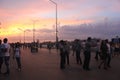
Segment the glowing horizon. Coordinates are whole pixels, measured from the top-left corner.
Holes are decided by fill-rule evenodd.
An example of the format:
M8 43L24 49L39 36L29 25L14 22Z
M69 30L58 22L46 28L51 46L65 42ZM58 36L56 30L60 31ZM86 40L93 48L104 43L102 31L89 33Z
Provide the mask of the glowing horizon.
M55 40L55 5L53 4L48 0L22 0L18 1L14 0L1 0L0 3L0 38L3 39L4 37L8 37L10 42L19 41L21 40L23 43L24 31L26 31L26 42L29 42L33 40L33 26L34 26L36 31L35 34L35 39L46 40ZM109 21L119 20L120 18L119 13L120 15L120 9L119 0L99 0L101 1L95 0L74 0L76 1L70 0L52 0L55 1L57 3L58 7L58 29L62 28L62 26L66 25L70 25L74 27L73 25L90 24L96 24L99 22L104 22L105 18L108 18L108 22ZM59 36L63 39L62 35L59 32ZM84 33L83 33L80 38L83 38ZM33 24L35 21L35 27ZM70 35L66 36L69 37L70 37ZM90 35L85 35L88 36ZM75 36L74 38L76 38Z

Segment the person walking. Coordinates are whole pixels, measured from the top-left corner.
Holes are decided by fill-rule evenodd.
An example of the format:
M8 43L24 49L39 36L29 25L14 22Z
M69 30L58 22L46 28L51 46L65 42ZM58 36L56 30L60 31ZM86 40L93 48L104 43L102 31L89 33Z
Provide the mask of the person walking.
M73 41L72 44L72 53L73 51L72 56L74 56L75 52L75 41Z
M90 65L91 52L91 37L88 37L88 38L85 44L84 55L84 60L83 69L89 71L90 70L89 63Z
M5 46L4 53L4 60L6 68L6 73L5 71L4 75L9 75L10 73L9 63L10 57L10 43L9 45L8 40L9 39L5 38L3 40L4 43L2 44Z
M100 48L101 54L100 52L101 58L102 59L98 67L100 69L103 64L104 64L104 69L107 70L107 59L108 55L107 57L108 53L107 55L108 51L108 47L107 44L105 40L102 40Z
M111 64L110 66L112 54L113 52L112 47L112 43L108 42L108 39L107 42L108 51L107 56L107 67L110 68L111 68Z
M97 40L96 46L96 50L95 53L96 53L95 57L96 61L98 61L100 57L100 40Z
M52 45L53 44L49 41L47 45L47 47L49 51L49 53L51 53Z
M70 48L69 42L67 41L65 41L65 60L66 58L65 63L67 63L67 65L70 65L69 60Z
M78 39L76 39L75 42L75 47L76 59L77 64L82 64L82 61L80 55L82 47L81 45L81 41Z
M21 71L21 55L20 44L17 42L15 45L13 57L13 59L16 58L17 66L18 67L17 70L20 71Z
M61 40L59 45L60 53L60 69L65 69L65 64L66 57L65 53L66 55L65 50L65 41Z
M2 53L3 48L2 44L2 40L0 40L0 74L2 74L1 70L3 62L3 51Z

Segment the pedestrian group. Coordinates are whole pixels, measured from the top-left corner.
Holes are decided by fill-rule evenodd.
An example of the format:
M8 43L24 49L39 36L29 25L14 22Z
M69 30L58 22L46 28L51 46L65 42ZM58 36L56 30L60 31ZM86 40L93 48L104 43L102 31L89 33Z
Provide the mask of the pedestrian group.
M97 39L96 44L94 44L91 38L92 37L88 37L83 46L81 40L77 39L74 40L73 44L71 44L72 47L71 48L73 52L72 56L73 54L73 57L75 53L76 57L76 63L81 65L82 66L84 70L88 71L91 70L90 67L91 54L93 51L92 52L92 47L95 47L95 57L94 57L96 61L100 60L100 62L98 66L98 69L102 69L100 68L103 67L103 69L108 70L106 69L111 68L111 65L110 65L112 57L116 56L117 54L117 57L120 53L120 48L119 43L117 43L117 47L116 48L116 44L112 42L108 41L108 39L102 40L98 40ZM65 69L66 67L66 61L68 65L70 64L69 61L70 48L70 44L66 41L62 40L59 42L60 56L60 69ZM82 62L81 55L81 54L82 52L84 57ZM69 45L69 49L68 47Z
M10 61L10 57L11 53L10 55L11 51L13 54L13 59L16 58L17 66L18 67L17 70L20 71L21 69L21 61L20 57L21 51L20 53L20 49L19 45L20 47L19 43L16 43L13 47L12 49L11 46L8 42L8 40L9 39L5 38L4 37L3 42L3 44L1 39L0 41L0 74L7 75L11 74L10 73L10 65L9 67ZM2 71L3 64L5 64L5 72Z

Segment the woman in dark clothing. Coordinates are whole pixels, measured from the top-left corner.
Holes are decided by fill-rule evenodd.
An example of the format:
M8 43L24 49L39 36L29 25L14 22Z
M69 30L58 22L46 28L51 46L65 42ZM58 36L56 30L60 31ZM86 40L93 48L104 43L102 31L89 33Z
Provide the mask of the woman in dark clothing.
M100 63L98 67L100 69L103 64L104 64L104 69L107 69L107 63L106 65L107 56L108 48L105 40L102 40L100 48L101 52L100 55L101 53L101 57L102 61Z

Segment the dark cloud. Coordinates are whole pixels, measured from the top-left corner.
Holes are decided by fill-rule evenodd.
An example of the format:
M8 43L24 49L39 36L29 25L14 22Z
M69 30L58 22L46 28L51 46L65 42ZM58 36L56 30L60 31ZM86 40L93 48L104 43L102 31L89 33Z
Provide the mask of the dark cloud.
M105 22L90 24L72 25L65 25L58 28L58 36L60 41L61 39L68 40L73 40L77 38L80 39L85 39L90 36L90 37L95 38L102 38L106 39L106 38L110 39L118 35L119 37L120 35L120 20L116 20L112 21ZM35 31L35 35L36 33L35 39L40 39L42 41L55 41L56 39L55 29L50 29L45 28L41 29L36 29ZM27 35L26 37L26 41L32 40L30 39L32 38L31 35L29 37L28 34L25 35ZM26 31L33 32L33 30L31 29L26 29ZM15 39L14 42L15 40L19 41L20 39L21 38L13 38ZM23 40L23 38L21 37L22 42ZM20 28L19 30L21 30ZM14 37L16 37L15 35Z
M117 35L120 35L120 30L119 32L120 28L120 24L119 21L110 21L112 22L108 22L104 23L106 22L94 24L86 24L78 25L74 25L70 26L72 25L68 25L62 26L59 30L59 34L60 34L62 38L69 38L70 40L70 36L72 38L85 38L91 36L91 37L104 38L111 38Z
M46 33L53 33L55 31L53 29L49 29L46 28L42 29L36 30L37 32Z
M114 20L116 21L112 21L97 23L89 24L73 25L65 25L58 28L58 35L59 39L74 40L75 38L84 39L85 39L90 36L94 38L108 38L110 39L116 36L116 35L120 36L120 30L119 32L120 28L120 24L119 20ZM36 33L37 34L41 34L37 36L35 37L42 40L55 40L55 35L56 37L55 33L55 29L50 29L45 28L36 30L35 29ZM26 30L29 31L33 31L31 30Z

